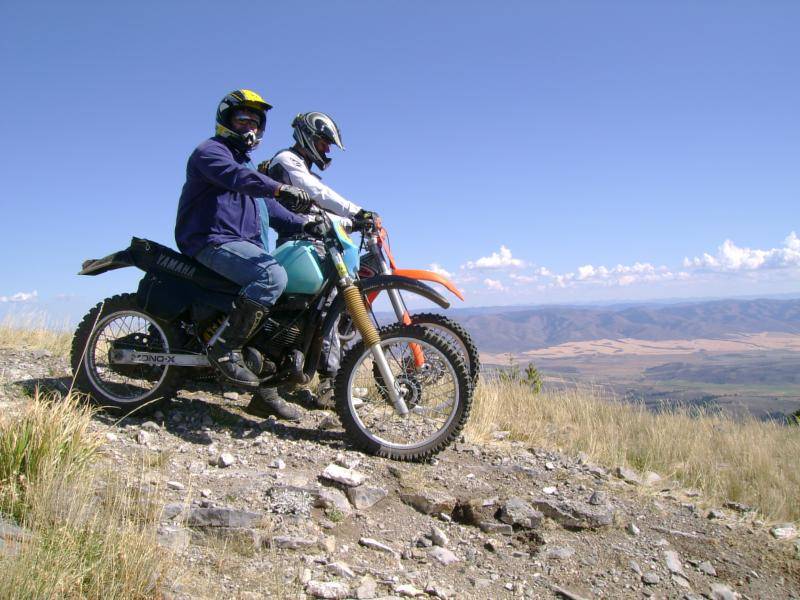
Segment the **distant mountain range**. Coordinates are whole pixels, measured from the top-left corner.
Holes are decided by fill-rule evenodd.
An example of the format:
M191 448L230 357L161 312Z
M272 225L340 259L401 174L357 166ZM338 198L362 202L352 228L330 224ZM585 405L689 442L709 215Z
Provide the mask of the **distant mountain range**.
M655 304L599 307L549 306L502 310L497 308L456 310L448 312L469 330L481 351L494 353L523 351L552 346L567 342L606 339L632 338L650 340L717 338L738 334L766 332L800 333L800 299L759 299L755 300L726 300L659 305Z

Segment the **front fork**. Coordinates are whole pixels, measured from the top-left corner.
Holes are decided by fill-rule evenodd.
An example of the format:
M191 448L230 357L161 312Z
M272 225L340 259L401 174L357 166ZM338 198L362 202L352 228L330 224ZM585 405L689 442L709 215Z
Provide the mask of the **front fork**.
M403 396L399 392L397 384L380 343L380 336L368 313L364 300L359 290L354 284L348 273L341 256L338 252L332 252L334 263L341 278L339 282L340 292L344 297L347 310L356 328L361 335L365 345L369 350L385 384L390 399L397 413L404 417L409 411Z

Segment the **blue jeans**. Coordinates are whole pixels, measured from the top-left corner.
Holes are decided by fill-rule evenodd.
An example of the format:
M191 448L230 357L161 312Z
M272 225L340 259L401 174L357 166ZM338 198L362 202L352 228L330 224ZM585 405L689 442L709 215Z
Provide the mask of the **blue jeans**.
M287 275L283 267L261 247L246 241L242 240L229 242L219 245L210 244L201 250L195 257L198 262L227 278L242 286L241 294L249 299L269 309L275 304L287 285Z

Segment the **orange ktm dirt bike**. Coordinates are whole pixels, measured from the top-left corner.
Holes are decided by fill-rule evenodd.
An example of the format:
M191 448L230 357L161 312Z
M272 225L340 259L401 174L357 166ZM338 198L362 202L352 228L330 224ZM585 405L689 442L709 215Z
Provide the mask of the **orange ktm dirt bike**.
M462 293L449 279L437 273L426 270L398 268L390 248L388 232L383 226L381 218L355 224L355 228L362 234L361 247L367 252L361 256L359 277L367 279L377 276L398 276L415 280L437 283L443 286L462 301L464 300ZM431 330L451 344L462 357L468 369L473 386L477 383L480 370L480 362L478 350L470 335L457 321L436 313L409 313L399 288L386 288L386 292L398 322L407 325L417 325ZM339 337L345 345L358 335L348 316L343 314L339 324ZM366 304L370 309L382 290L374 290L365 295ZM412 348L418 367L421 363L421 358L416 348Z

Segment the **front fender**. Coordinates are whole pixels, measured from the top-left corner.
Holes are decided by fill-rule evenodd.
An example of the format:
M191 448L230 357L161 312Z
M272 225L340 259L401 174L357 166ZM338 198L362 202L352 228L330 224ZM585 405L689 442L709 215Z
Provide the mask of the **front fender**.
M431 281L442 285L461 300L464 301L464 297L458 288L448 279L432 271L413 269L397 269L393 271L397 275L417 280L427 281Z
M451 307L449 301L433 288L416 279L397 275L378 275L378 276L357 280L353 283L359 288L363 295L367 295L390 289L404 291L419 295L437 304L444 309ZM322 335L326 336L330 331L338 317L344 308L344 299L342 295L338 294L329 309L322 327Z

